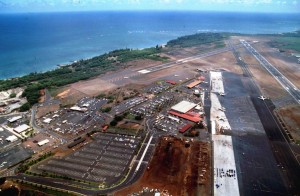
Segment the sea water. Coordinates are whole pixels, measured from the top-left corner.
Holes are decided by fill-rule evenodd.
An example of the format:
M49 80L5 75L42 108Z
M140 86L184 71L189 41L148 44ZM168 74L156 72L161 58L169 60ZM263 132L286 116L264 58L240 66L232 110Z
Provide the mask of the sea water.
M203 32L230 32L256 34L268 34L288 32L300 30L300 14L273 14L239 13L197 12L145 12L138 11L134 12L80 12L58 13L29 13L7 14L0 14L0 79L21 76L33 72L40 72L56 68L58 64L65 64L75 60L88 58L108 52L115 49L128 48L144 48L166 43L169 40L180 36L185 35Z

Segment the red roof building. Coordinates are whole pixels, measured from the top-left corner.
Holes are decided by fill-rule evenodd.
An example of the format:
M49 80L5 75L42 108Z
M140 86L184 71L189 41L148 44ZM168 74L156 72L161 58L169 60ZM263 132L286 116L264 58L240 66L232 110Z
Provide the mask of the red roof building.
M176 112L171 110L172 111L167 112L170 114L180 117L193 122L197 123L201 121L203 119L199 116L201 115L197 113L193 113L189 112L184 114Z
M192 127L192 125L190 124L186 124L186 125L182 127L179 131L180 133L184 133Z
M172 80L168 80L165 82L173 85L176 85L176 82Z

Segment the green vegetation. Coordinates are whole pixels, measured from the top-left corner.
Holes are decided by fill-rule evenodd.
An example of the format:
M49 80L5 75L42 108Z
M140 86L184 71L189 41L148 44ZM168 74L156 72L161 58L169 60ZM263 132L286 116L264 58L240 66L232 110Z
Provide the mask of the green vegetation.
M270 43L271 47L279 48L280 52L284 52L287 50L294 50L298 52L300 52L300 31L295 31L297 32L290 33L286 33L275 36L275 37Z
M105 132L110 133L118 134L131 135L137 135L139 131L140 130L133 129L121 128L115 127L111 127Z
M224 46L224 42L223 40L228 37L228 34L216 33L200 33L202 34L197 34L180 37L174 40L169 41L167 44L168 47L191 47L203 44L215 43L216 46L214 47L220 47Z
M15 98L16 97L16 93L11 93L9 97L11 98Z
M55 88L59 87L82 80L85 80L103 73L114 70L118 69L120 67L127 66L123 63L138 59L150 59L158 61L166 61L166 57L161 57L157 54L161 52L161 47L154 47L141 50L123 49L110 52L90 59L85 60L81 60L68 66L63 67L50 71L43 73L32 73L22 77L5 80L0 80L0 91L7 90L12 88L21 87L27 87L24 92L22 96L27 98L30 106L38 102L40 95L39 90L46 88Z
M112 108L110 107L106 107L101 109L102 112L106 113L110 112Z
M22 105L19 110L20 112L24 112L29 110L30 108L30 104L28 103L26 103Z
M135 116L135 120L139 120L137 121L142 120L142 116L138 115L139 116Z
M24 163L19 166L18 165L17 172L21 172L22 173L28 170L30 167L31 166L49 157L54 155L53 153L49 152L45 154L44 154L38 158L39 159L29 161Z
M156 47L148 48L141 50L123 49L117 50L89 59L79 61L67 66L61 67L60 68L42 73L32 73L22 77L5 80L0 80L0 91L6 90L18 87L26 87L26 88L22 96L27 98L30 106L38 102L40 95L39 91L44 88L53 89L82 80L85 80L103 73L117 69L121 67L127 66L127 62L139 59L150 59L152 60L165 62L169 59L166 57L161 57L159 54L164 50L157 45ZM223 40L228 35L217 33L203 33L188 36L184 36L168 42L167 46L172 47L189 47L197 45L211 43L215 44L215 47L222 47L224 44ZM24 105L23 110L28 110L28 105ZM109 99L109 103L113 102L113 99Z

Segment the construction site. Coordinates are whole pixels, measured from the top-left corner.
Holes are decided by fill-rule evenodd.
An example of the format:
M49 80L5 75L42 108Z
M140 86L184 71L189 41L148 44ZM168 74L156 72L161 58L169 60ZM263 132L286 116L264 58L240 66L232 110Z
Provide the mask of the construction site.
M190 140L181 139L169 136L161 137L158 143L154 154L143 176L135 183L129 187L115 193L115 195L125 195L139 193L144 189L152 190L156 190L162 193L166 193L170 195L211 195L212 178L211 169L211 147L210 143Z

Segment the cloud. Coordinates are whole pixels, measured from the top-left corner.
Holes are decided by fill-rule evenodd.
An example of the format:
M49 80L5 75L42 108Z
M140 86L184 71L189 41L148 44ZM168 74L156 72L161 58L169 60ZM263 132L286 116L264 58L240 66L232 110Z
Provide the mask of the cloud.
M206 0L200 0L201 3L218 4L247 4L245 5L254 4L272 4L273 2L273 0L210 0L209 2Z

